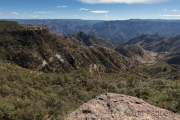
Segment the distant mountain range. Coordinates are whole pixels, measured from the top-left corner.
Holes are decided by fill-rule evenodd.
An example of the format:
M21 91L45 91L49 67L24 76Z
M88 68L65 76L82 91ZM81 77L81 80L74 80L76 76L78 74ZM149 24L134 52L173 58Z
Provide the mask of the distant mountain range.
M160 37L157 35L152 35L144 34L142 35L137 37L130 40L123 44L124 45L126 45L137 44L141 46L145 49L150 51L159 52L179 52L180 50L180 35L179 35L175 37L170 38Z
M74 20L68 19L70 20L14 20L17 21L21 24L28 24L43 25L47 26L50 30L59 35L71 34L74 33L83 32L94 36L101 37L105 39L110 40L116 45L122 44L123 43L129 40L142 34L149 34L151 35L157 33L162 37L173 37L180 34L180 20L149 20L133 19L127 20L107 21L87 20Z
M79 27L86 25L87 26L89 25L90 26L100 21L98 20L88 20L72 19L46 19L40 20L36 19L30 20L32 19L28 20L23 20L19 19L21 20L10 20L12 21L16 21L21 24L25 24L38 25L42 25L47 26L50 30L59 35L71 34L71 33L75 32L75 28L78 26Z
M130 40L123 44L122 44L122 48L124 48L123 46L132 45L138 45L144 48L145 50L152 51L159 53L158 58L159 59L161 59L169 64L170 64L174 67L180 70L180 35L170 38L160 37L156 34L157 35L153 35L143 34L143 35L136 37ZM121 52L123 51L121 48ZM127 52L126 54L128 54Z
M118 71L120 72L132 67L140 65L142 63L154 63L157 55L156 53L163 52L170 52L174 55L168 55L172 57L170 57L163 55L167 63L176 64L180 63L176 61L179 57L179 54L174 54L175 53L180 51L180 36L172 37L173 38L160 37L157 33L154 35L143 34L128 41L120 46L116 47L117 44L114 44L113 41L108 40L98 37L93 36L89 34L85 34L84 32L69 34L62 36L58 36L51 33L48 28L43 26L23 25L19 25L15 22L10 22L2 21L0 30L1 36L0 35L1 50L1 58L9 60L14 62L22 67L41 70L45 71L58 72L70 72L89 65L94 64L100 65L106 72Z
M27 26L22 26L15 22L10 22L2 21L0 24L1 28L0 29L0 59L7 60L13 62L20 66L25 68L38 70L46 72L55 72L62 73L71 72L80 68L84 67L95 66L98 71L111 72L120 72L125 71L130 68L140 65L141 63L138 61L125 56L114 50L112 44L106 40L99 38L94 37L90 35L87 35L81 32L73 35L69 35L62 37L52 34L46 27L26 25Z

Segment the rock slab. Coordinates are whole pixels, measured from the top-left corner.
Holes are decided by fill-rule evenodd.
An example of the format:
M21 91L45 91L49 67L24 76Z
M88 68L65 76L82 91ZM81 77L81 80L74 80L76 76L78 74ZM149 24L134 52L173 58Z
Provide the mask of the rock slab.
M156 107L147 103L141 99L134 97L121 94L107 93L103 94L102 94L93 99L82 105L76 110L68 116L67 120L180 120L180 115L161 108Z

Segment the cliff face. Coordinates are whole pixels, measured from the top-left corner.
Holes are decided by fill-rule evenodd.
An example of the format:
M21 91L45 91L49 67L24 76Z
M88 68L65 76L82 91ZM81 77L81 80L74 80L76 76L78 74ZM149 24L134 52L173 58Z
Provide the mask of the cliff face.
M105 93L107 94L102 94L93 99L86 103L80 106L77 110L70 114L67 120L178 120L180 119L180 115L178 114L173 113L167 110L156 107L149 104L142 100L135 97L128 96L121 94Z

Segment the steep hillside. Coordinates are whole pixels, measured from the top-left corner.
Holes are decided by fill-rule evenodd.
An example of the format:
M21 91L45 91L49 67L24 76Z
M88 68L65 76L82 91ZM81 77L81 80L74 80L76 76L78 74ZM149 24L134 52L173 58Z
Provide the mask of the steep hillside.
M172 38L167 38L161 37L154 35L143 34L143 35L137 37L130 40L123 44L124 45L126 45L137 44L141 46L145 49L150 51L159 52L176 52L180 51L180 35L177 36Z
M62 37L68 41L72 42L78 45L83 45L87 46L98 45L104 47L112 48L115 47L111 42L111 41L106 40L102 38L91 36L93 35L88 35L82 32L78 33L77 33L69 35L64 35L66 36Z
M180 52L175 52L177 53L170 53L165 55L164 57L167 63L169 64L173 64L180 65Z
M160 41L167 38L163 37L158 36L160 35L151 35L147 34L143 34L141 35L129 40L123 44L122 45L139 44L137 45L146 46L147 44L151 44L151 43Z
M2 29L8 29L0 32L0 45L1 59L11 61L21 66L21 67L38 70L42 70L46 72L50 71L51 72L57 72L62 73L67 72L71 72L80 68L81 67L88 67L95 64L95 65L99 66L98 69L102 69L100 71L110 72L114 71L119 72L124 71L132 67L140 65L138 61L133 61L129 58L122 55L112 49L95 45L90 47L77 45L64 39L58 37L49 32L49 31L46 27L36 26L20 26L16 23L13 23L17 30L12 29L7 27L9 22L3 24ZM86 35L83 37L87 37Z
M137 60L141 62L141 63L152 64L156 62L156 57L158 54L159 53L155 53L151 51L147 51L142 48L141 46L135 45L129 45L127 46L120 46L115 49L116 51L125 56L134 59L132 60Z

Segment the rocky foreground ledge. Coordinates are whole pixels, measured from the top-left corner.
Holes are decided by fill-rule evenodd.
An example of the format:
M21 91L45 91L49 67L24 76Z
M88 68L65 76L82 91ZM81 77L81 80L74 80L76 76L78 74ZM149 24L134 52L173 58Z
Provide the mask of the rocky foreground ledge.
M84 104L80 106L77 110L70 114L67 120L180 120L180 115L161 108L156 107L149 104L142 100L135 97L125 95L121 94L105 93L107 94L102 94Z

